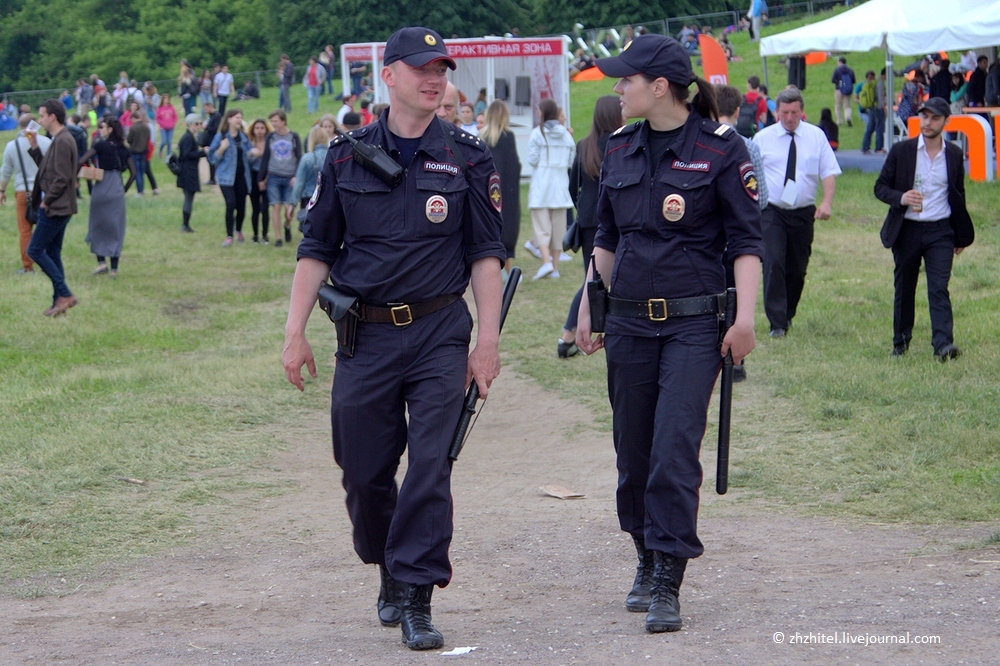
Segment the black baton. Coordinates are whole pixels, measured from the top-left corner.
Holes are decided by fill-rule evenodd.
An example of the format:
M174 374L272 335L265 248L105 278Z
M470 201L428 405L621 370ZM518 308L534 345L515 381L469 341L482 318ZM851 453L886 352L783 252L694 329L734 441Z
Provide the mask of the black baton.
M474 377L466 393L461 416L458 423L448 455L451 462L456 461L463 446L472 418L476 412L476 404L479 398L479 389ZM498 334L502 329L519 282L521 277L521 268L514 266L511 270L503 293Z
M716 490L719 495L725 495L728 489L728 473L731 420L734 364L731 350L724 359L721 374L720 399L720 414L718 436ZM726 292L725 310L721 337L723 338L735 321L736 311L736 289L728 288Z

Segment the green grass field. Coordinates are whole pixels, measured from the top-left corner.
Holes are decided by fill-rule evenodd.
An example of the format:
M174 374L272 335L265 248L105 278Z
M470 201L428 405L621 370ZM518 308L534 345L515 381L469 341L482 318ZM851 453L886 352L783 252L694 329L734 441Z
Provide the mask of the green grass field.
M88 200L69 226L63 251L69 284L81 301L66 317L53 320L41 316L52 291L44 275L19 277L13 203L0 209L0 459L0 581L40 573L57 574L158 551L198 533L192 514L199 506L212 505L220 512L285 488L254 473L307 412L325 409L334 347L332 327L315 315L309 330L321 376L302 395L285 382L279 359L295 248L219 245L224 235L222 195L207 190L196 197L192 236L179 233L181 197L164 165L156 163L162 196L128 199L128 230L119 278L90 277L95 262L85 243ZM997 185L969 184L969 201L978 241L957 260L952 283L956 336L965 356L943 367L932 360L926 298L918 292L916 335L909 356L891 361L891 255L881 247L877 233L886 208L871 195L874 176L848 172L838 180L833 219L818 225L804 298L791 335L779 343L766 338L764 315L758 314L759 347L748 360L750 380L736 388L732 484L737 498L779 504L809 512L922 523L993 519L1000 509L1000 349L997 332L1000 295ZM603 354L559 361L554 349L571 296L582 279L581 265L561 266L562 280L524 281L501 344L507 366L535 378L542 386L590 405L600 428L609 424ZM585 135L594 98L610 92L612 81L573 85L576 136ZM832 104L829 63L809 69L807 113ZM761 69L744 35L732 40L745 61L733 64L731 79L738 82ZM302 88L296 85L291 127L303 133L309 125ZM278 95L265 89L263 100L241 105L247 119L267 115ZM883 56L873 53L848 56L856 72L876 67ZM841 145L860 144L860 127L842 130ZM521 255L517 262L531 276L539 262ZM325 96L321 110L335 112L338 103ZM525 211L522 241L532 233ZM771 62L772 92L779 76ZM144 486L115 477L147 480Z

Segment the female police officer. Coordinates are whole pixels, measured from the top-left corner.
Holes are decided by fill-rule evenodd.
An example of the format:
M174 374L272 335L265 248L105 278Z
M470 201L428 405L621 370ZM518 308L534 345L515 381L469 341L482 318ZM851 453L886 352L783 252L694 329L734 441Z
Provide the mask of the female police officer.
M698 455L706 424L708 404L723 356L730 351L736 364L754 348L754 311L763 249L756 177L745 146L733 129L719 124L712 86L693 75L689 57L674 39L649 33L637 38L618 56L597 61L602 73L621 79L615 86L625 117L646 119L623 128L610 137L602 167L597 214L599 226L588 281L596 267L603 279L610 278L606 334L592 339L591 308L585 298L579 312L577 345L589 354L605 346L619 481L616 501L621 528L633 536L640 559L634 586L625 603L629 611L647 611L646 630L654 633L681 629L678 596L687 559L699 556L704 549L696 533L699 488L703 477ZM734 257L738 309L735 323L719 345L718 295L725 290L724 252L727 246ZM690 105L687 100L691 83L697 83L698 91Z

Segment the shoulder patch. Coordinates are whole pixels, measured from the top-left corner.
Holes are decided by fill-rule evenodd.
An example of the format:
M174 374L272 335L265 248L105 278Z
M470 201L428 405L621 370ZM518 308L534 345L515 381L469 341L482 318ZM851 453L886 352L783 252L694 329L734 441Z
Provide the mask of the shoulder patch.
M452 135L456 142L465 145L473 146L482 150L483 144L477 137L462 131L455 131Z
M755 203L759 201L760 197L759 184L752 162L747 161L740 164L739 168L740 178L746 193Z
M724 124L720 124L714 131L713 133L718 136L726 136L728 133L733 131L731 127Z
M488 195L491 203L497 212L502 212L501 176L495 172L489 177L488 184Z
M317 175L317 179L314 191L307 204L306 210L311 210L315 206L319 199L323 186L323 175L321 170Z

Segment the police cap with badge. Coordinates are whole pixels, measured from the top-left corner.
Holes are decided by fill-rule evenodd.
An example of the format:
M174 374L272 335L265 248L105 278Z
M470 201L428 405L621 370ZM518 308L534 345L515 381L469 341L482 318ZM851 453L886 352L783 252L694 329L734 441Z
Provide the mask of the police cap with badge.
M622 78L641 73L654 78L665 78L668 82L684 86L690 85L696 78L692 70L690 57L683 47L673 38L655 34L646 34L633 39L618 56L598 59L597 66L604 75L616 78Z

